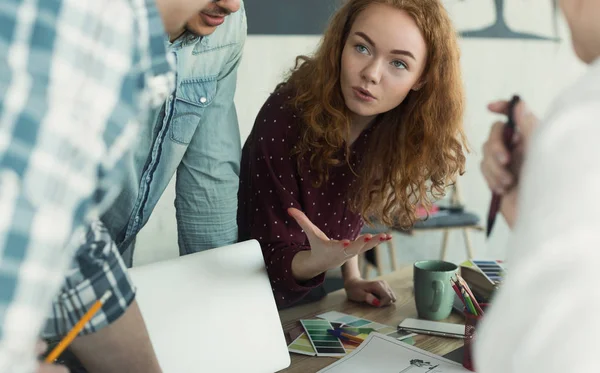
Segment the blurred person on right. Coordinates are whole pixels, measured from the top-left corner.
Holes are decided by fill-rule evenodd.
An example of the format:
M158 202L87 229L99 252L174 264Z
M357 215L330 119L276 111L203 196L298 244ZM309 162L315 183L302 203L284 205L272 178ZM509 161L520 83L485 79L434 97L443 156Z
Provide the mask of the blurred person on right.
M600 201L595 197L600 189L600 148L597 143L600 136L600 0L561 0L560 5L569 25L575 50L579 58L590 66L586 75L560 95L539 125L534 115L529 113L524 104L518 105L514 114L519 131L512 158L502 145L500 124L496 124L484 149L483 173L490 187L504 196L501 212L513 230L508 257L511 269L484 318L478 333L475 351L475 366L479 373L571 372L598 371L600 360L596 346L600 323L597 313L600 308L600 298L594 285L597 280L596 264L600 258L598 247L600 240ZM490 105L491 111L504 112L508 104L500 102Z

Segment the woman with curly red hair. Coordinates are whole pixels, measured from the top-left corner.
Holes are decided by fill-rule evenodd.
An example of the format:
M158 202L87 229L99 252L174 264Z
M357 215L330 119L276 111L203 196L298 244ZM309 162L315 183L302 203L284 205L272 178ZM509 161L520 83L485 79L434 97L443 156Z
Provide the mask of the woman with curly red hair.
M277 303L281 307L295 303L323 282L325 271L341 266L348 299L380 306L396 301L394 293L386 282L361 279L356 256L381 242L392 238L388 235L360 235L364 220L375 219L389 225L410 226L415 220L415 206L430 204L463 169L465 161L462 122L464 98L460 71L457 35L440 0L349 0L334 16L315 55L311 57L300 56L288 79L277 87L261 109L243 149L239 195L238 223L240 240L255 239L260 242Z

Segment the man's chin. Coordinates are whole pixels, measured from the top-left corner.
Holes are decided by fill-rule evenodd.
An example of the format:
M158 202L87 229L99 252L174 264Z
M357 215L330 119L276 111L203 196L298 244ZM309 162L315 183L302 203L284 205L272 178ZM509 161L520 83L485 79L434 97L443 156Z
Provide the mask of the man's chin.
M207 36L213 33L214 33L217 28L217 27L205 25L196 25L198 24L191 26L190 24L186 27L188 31L198 36Z

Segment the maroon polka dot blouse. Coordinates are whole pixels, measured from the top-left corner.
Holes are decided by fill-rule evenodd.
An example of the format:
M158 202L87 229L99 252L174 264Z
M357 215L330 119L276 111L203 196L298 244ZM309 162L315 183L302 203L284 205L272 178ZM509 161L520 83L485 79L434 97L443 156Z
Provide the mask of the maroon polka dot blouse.
M317 188L312 185L316 178L315 171L309 169L308 162L303 163L303 172L299 173L296 157L291 155L293 147L299 140L303 124L298 113L285 103L290 99L289 92L281 89L270 96L258 114L252 131L243 148L241 164L238 210L239 241L255 239L260 243L275 298L279 307L289 306L303 297L312 289L320 285L324 279L324 273L308 281L300 282L293 277L291 267L293 257L302 250L311 250L308 241L302 229L286 212L289 207L298 208L331 239L356 239L363 225L362 217L348 209L347 192L356 178L347 163L330 169L328 182ZM351 147L351 162L354 170L366 148L371 128L364 131Z

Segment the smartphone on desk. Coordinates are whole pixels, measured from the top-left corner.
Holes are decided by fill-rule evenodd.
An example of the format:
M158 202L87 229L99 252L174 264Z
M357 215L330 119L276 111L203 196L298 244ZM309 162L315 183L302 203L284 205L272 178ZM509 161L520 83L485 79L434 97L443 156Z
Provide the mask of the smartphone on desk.
M446 337L457 338L464 338L465 326L464 324L457 324L442 322L417 319L411 318L407 318L398 325L398 329L401 330L419 334L423 334Z

